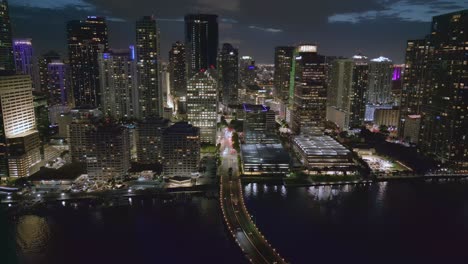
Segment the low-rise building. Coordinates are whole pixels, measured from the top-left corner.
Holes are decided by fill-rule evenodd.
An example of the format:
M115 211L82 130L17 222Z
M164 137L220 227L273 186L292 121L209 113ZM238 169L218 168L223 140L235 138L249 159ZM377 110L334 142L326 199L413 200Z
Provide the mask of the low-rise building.
M242 175L255 175L264 176L273 175L284 176L289 173L290 161L290 157L288 152L284 150L283 146L280 144L243 144L241 147L241 157Z

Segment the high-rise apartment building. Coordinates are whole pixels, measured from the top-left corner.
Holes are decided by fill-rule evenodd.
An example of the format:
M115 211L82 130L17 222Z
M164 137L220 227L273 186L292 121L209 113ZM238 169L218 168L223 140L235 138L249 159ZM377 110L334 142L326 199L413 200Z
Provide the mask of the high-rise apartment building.
M367 103L376 105L379 104L386 104L392 102L391 93L393 70L393 64L391 60L385 57L381 57L370 60L369 65L368 90L367 88Z
M192 77L202 69L208 69L217 68L218 42L218 16L209 14L189 14L184 17L185 23L185 44L186 52L187 74L187 80Z
M49 95L49 105L54 106L54 105L69 106L71 105L72 98L71 91L68 65L59 60L54 60L47 64L47 91Z
M467 70L468 60L466 46L468 34L468 9L460 11L433 17L429 41L427 65L428 74L426 78L427 84L427 90L423 90L423 94L428 96L423 101L421 109L421 128L419 140L419 148L423 153L432 157L455 170L468 170L468 97Z
M98 62L98 53L104 51L108 51L108 33L106 21L104 17L88 16L86 20L75 20L68 22L67 26L68 40L68 52L71 71L71 81L74 94L74 102L77 107L98 107L101 105L100 92L99 67Z
M136 137L137 159L139 163L148 164L153 164L162 161L162 135L165 130L169 125L169 120L161 118L150 118L144 120L137 123L136 130Z
M169 52L169 63L168 68L170 81L170 85L171 95L173 96L174 102L177 106L178 113L185 113L186 111L187 82L186 74L187 66L186 62L185 45L178 41L173 44L171 49Z
M163 170L165 175L174 176L190 176L191 173L198 171L200 159L200 129L185 122L178 122L168 128L163 132L162 141L162 156L164 157L163 164Z
M225 106L230 104L234 104L238 102L238 93L239 71L238 50L228 43L224 43L221 51L219 57L218 73L219 75L219 88L222 93L222 101Z
M368 58L360 54L353 56L353 79L351 96L350 101L349 127L359 127L364 124L366 107L367 99L367 91L368 85L369 71Z
M0 38L0 71L6 71L12 73L15 71L15 67L14 60L12 44L12 38L11 19L10 21L8 2L5 0L0 0L0 33L1 31Z
M326 84L327 65L324 56L317 54L317 45L301 45L296 48L291 72L290 93L291 120L293 133L299 134L301 129L310 127L323 128L326 117L327 83Z
M138 97L140 109L138 114L139 118L144 118L162 116L163 110L163 94L160 77L159 44L159 30L157 26L155 18L151 16L145 16L136 22L136 51L137 67L138 93Z
M86 142L88 148L86 158L86 164L88 176L91 180L105 182L114 179L122 180L130 168L130 140L128 128L124 126L109 123L98 125L86 132Z
M21 177L29 176L39 169L38 165L41 161L40 148L40 140L36 125L31 82L30 77L26 75L14 75L10 76L0 76L0 92L1 118L0 147L1 145L0 162L0 176Z
M138 95L136 75L136 63L134 59L134 53L132 48L125 50L111 50L107 52L99 54L98 62L99 62L100 81L102 104L102 109L104 114L112 117L118 120L123 119L128 119L137 117L136 113L138 112Z
M87 161L88 148L87 135L88 132L95 128L95 124L102 118L102 112L97 109L88 109L84 108L80 109L77 108L70 111L71 121L68 125L68 133L70 140L70 150L71 158L73 162L79 162L86 163Z
M54 61L59 61L63 62L63 60L61 60L61 56L57 53L53 51L49 51L38 58L39 83L41 92L42 91L48 91L49 73L48 68L48 64ZM70 77L68 82L72 81L71 80L71 77Z
M200 71L192 77L188 82L187 91L187 111L189 123L200 129L200 139L202 143L216 144L216 138L217 115L218 105L218 92L216 79L210 71Z
M274 77L275 95L284 102L288 103L289 89L290 77L294 51L295 47L293 46L281 46L275 48L275 57L274 62L275 66Z
M242 56L239 60L240 83L244 86L254 85L256 81L257 67L256 67L254 59L250 56Z

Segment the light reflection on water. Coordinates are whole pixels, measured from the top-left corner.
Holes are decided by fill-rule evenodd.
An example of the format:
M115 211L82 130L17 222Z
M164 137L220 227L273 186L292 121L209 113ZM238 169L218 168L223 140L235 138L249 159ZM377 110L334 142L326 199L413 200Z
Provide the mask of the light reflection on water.
M33 215L26 215L19 217L16 229L16 241L18 248L21 252L25 253L33 257L37 254L41 254L47 248L50 237L50 233L49 226L45 218L39 216Z

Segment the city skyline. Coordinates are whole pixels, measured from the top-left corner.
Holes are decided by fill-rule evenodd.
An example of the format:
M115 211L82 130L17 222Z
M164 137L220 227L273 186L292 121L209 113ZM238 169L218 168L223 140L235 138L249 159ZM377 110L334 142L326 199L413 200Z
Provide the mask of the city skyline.
M414 0L396 1L379 1L375 0L357 1L329 1L325 4L313 1L297 1L288 5L277 2L257 1L251 3L243 0L229 1L176 1L164 4L151 1L140 0L135 3L123 1L85 1L79 0L41 1L34 3L22 0L11 0L9 4L12 22L15 26L13 33L14 38L32 37L39 55L52 49L66 55L66 36L63 30L67 21L74 19L81 19L89 15L101 15L107 17L109 29L110 47L125 48L134 43L134 23L143 15L154 14L160 27L161 35L161 49L164 61L168 61L167 54L173 42L184 39L183 16L189 12L211 13L219 15L220 29L220 44L227 42L239 49L239 54L253 56L257 63L273 63L274 46L297 45L306 42L316 43L324 55L338 55L348 57L361 52L370 58L385 56L397 63L404 63L404 51L407 39L422 38L428 33L432 16L459 10L468 4L466 0L448 0L423 2ZM346 40L347 45L335 44ZM29 24L31 20L38 21L33 25Z

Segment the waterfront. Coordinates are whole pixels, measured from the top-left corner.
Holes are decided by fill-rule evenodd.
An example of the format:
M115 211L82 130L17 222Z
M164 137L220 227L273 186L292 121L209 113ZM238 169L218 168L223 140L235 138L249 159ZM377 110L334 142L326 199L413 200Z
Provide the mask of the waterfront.
M367 185L351 186L289 187L250 183L243 187L247 206L260 230L284 258L291 263L310 263L314 262L345 263L464 263L468 256L464 248L468 243L468 182L452 182L426 183L420 182L384 182ZM173 202L166 202L151 198L133 197L131 201L124 197L112 206L84 201L75 205L58 202L40 210L24 211L1 218L1 254L7 257L8 263L213 263L247 263L240 250L228 234L223 222L217 199L194 194L191 199Z
M259 228L283 256L292 263L367 263L466 263L468 253L465 248L468 243L468 183L445 182L441 183L405 182L382 182L366 186L331 186L287 188L280 186L269 186L262 184L249 184L244 187L245 201Z

